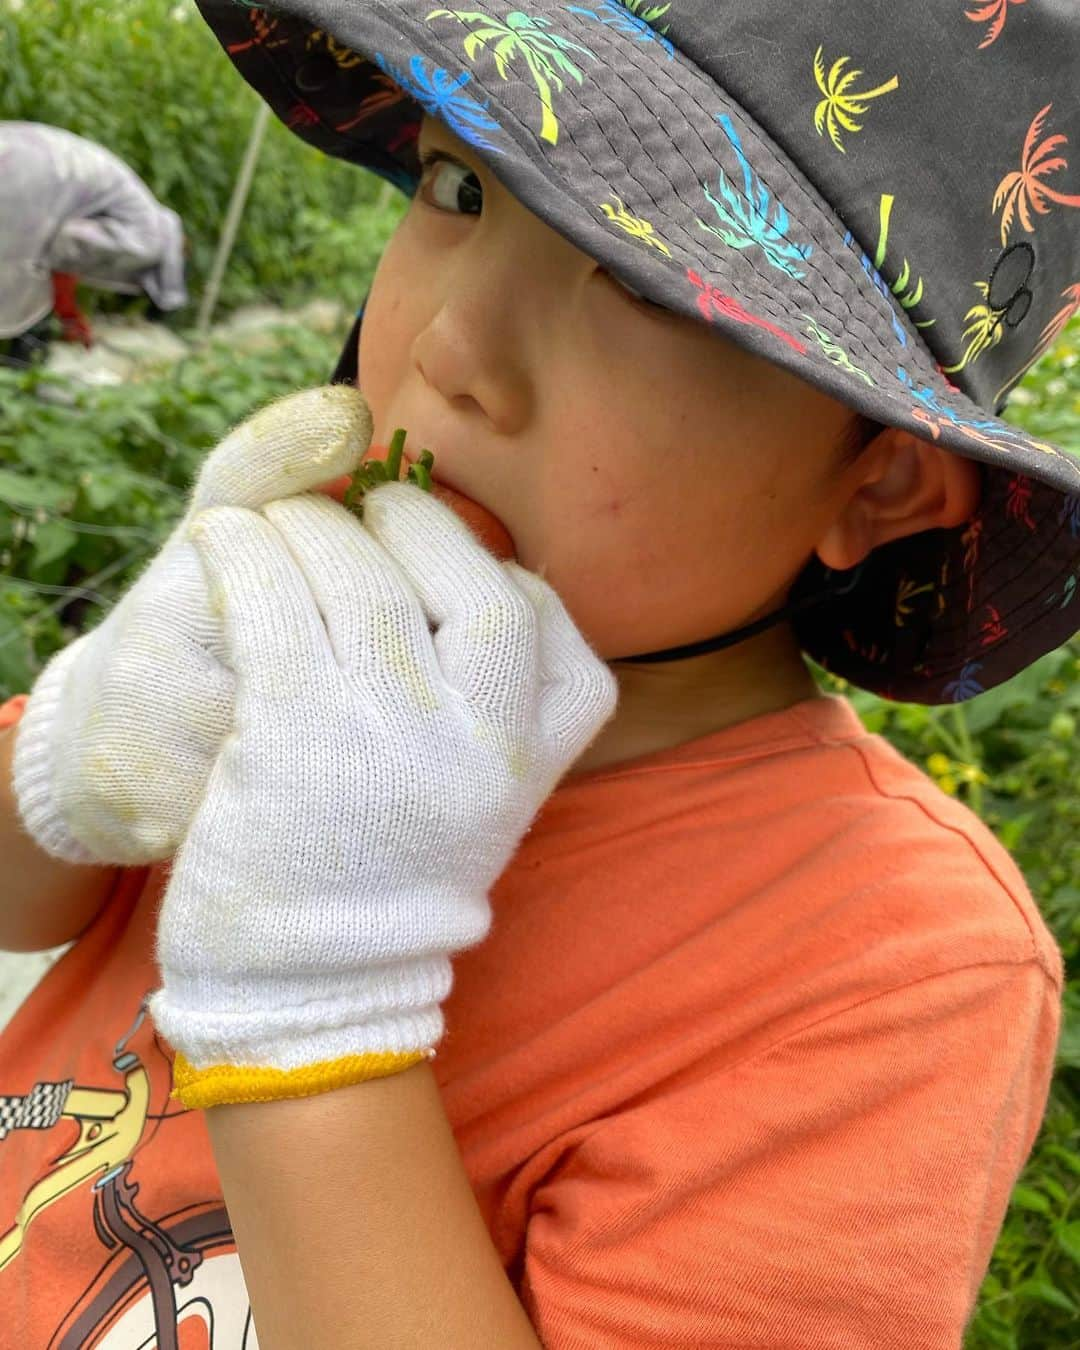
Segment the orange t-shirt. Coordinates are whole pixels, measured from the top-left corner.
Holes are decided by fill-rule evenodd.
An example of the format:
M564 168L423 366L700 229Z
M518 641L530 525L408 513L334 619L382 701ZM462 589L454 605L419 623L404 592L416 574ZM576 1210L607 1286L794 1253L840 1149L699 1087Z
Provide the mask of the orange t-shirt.
M492 1241L544 1345L552 1350L639 1350L646 1346L915 1350L959 1346L1016 1182L1043 1121L1060 1027L1063 958L1011 857L973 813L862 724L848 700L828 695L620 765L569 776L551 794L492 893L493 925L485 941L458 955L433 1072ZM48 972L0 1037L0 1325L21 1349L149 1344L171 1318L185 1346L241 1343L250 1308L202 1113L169 1102L172 1052L141 1005L158 983L152 936L168 864L119 871L113 895L93 925ZM0 727L17 720L25 695L0 707Z

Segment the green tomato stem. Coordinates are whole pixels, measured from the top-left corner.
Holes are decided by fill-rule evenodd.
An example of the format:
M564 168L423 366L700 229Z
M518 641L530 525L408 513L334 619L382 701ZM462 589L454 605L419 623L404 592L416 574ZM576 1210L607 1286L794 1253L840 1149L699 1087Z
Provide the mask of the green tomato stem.
M400 469L407 432L405 428L397 428L393 434L386 459L380 460L362 461L353 472L350 483L343 496L343 505L362 521L364 494L383 483L391 481L400 481ZM431 451L425 449L421 454L417 463L410 466L406 480L416 483L422 490L431 491L431 470L434 464L434 457Z
M400 477L400 466L406 433L404 429L399 428L393 433L386 462L387 475L390 480L397 481Z

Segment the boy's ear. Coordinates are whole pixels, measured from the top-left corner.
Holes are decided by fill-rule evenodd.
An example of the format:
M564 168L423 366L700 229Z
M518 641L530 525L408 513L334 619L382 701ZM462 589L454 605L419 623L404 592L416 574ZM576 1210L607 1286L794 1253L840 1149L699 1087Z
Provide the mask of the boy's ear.
M872 439L851 468L850 490L838 514L814 550L824 565L834 570L846 570L858 564L876 546L930 529L952 527L970 518L977 509L982 489L978 464L895 427L888 427Z

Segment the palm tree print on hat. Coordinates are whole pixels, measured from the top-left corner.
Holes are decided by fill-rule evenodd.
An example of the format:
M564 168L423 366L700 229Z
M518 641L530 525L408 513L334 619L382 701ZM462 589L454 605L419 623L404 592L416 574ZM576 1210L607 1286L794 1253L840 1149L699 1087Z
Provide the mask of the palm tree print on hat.
M1080 536L1080 493L1075 494L1068 494L1064 499L1058 519L1063 523L1068 522L1071 536L1075 538Z
M1015 328L1023 321L1031 305L1032 293L1027 285L1035 266L1034 250L1030 244L1022 242L1005 249L996 262L988 282L975 282L975 286L983 292L986 304L973 306L964 317L973 320L962 336L966 339L971 338L968 349L957 365L940 367L944 373L954 373L979 357L982 352L994 346L1001 340L1005 326ZM1001 269L1006 262L1017 255L1021 258L1021 267L1027 266L1024 275L1020 280L1015 277L1015 267ZM1001 295L1002 285L1007 286L1010 270L1015 283L1011 295ZM997 299L992 295L997 284Z
M610 219L632 237L639 239L648 245L657 248L668 257L672 257L671 250L661 238L655 234L652 224L644 219L633 216L626 209L621 199L617 194L613 194L619 205L617 211L610 203L600 202L600 207Z
M831 362L852 373L861 376L869 385L874 386L875 382L864 370L855 366L842 346L825 331L821 327L814 317L805 313L801 316L807 321L807 328L811 335L817 342L822 352Z
M253 8L251 12L251 28L254 36L247 41L230 44L225 49L230 55L242 53L254 48L268 49L287 45L288 38L282 35L274 36L280 24L280 19L270 17Z
M504 21L477 11L462 11L436 8L425 16L426 23L437 17L452 17L464 25L473 22L491 25L472 32L463 44L469 61L475 60L476 52L493 38L497 42L492 50L499 75L506 81L508 62L521 55L538 89L542 110L540 137L553 145L557 144L559 127L552 105L552 95L549 79L562 91L565 83L556 72L556 67L582 84L585 78L563 51L571 47L597 60L596 53L568 38L544 32L542 26L549 26L552 21L541 16L530 16L519 10L510 11Z
M757 181L743 151L741 143L730 117L726 114L714 114L733 147L742 167L744 190L742 198L730 184L722 168L719 172L719 189L728 207L713 197L705 183L701 184L706 197L729 228L716 228L696 217L698 225L732 247L740 250L760 246L770 264L796 279L804 277L806 272L793 266L793 259L807 260L813 252L813 245L795 243L786 237L789 220L786 210L778 199L775 204L775 219L769 220L770 193L765 185Z
M983 517L980 510L971 520L968 527L960 538L965 550L962 562L963 571L968 580L968 590L965 605L965 611L970 614L974 607L974 590L976 578L976 568L978 563L984 525Z
M880 270L884 263L886 255L891 211L895 196L888 194L881 194L879 202L879 237L874 259L874 267ZM899 296L901 305L905 310L914 308L921 301L923 290L923 283L920 276L914 290L904 293L910 278L910 270L908 260L904 257L901 273L891 287L893 294ZM917 321L912 318L915 328L928 328L936 323L935 319Z
M619 4L650 27L654 27L657 19L661 17L671 9L671 3L647 7L649 0L614 0ZM657 28L656 32L662 36L668 32L669 24L662 28Z
M950 409L930 411L927 406L921 404L911 409L912 418L927 427L930 436L923 439L940 439L941 419L945 416L968 439L978 444L1000 452L1008 453L1018 448L1003 437L1012 435L1020 438L1020 434L998 425L995 435L986 434L981 428L988 425L963 418ZM1074 462L1052 445L1037 441L1029 436L1023 438L1022 449L1034 449L1059 459L1075 467Z
M937 604L935 617L939 617L944 608L944 598L932 580L921 583L901 573L894 599L894 623L897 628L903 628L907 619L915 612L912 601L920 595L928 593L936 598Z
M982 669L983 662L969 662L963 666L958 679L945 685L942 692L946 696L951 698L955 702L965 701L985 692L983 688L975 678L976 674Z
M405 100L407 96L403 88L386 73L384 59L376 55L375 60L383 66L383 73L373 79L374 92L366 96L357 106L354 114L335 125L335 131L344 132L351 130L364 121L381 113ZM403 173L392 175L394 180L407 191L411 191L408 176ZM398 137L387 147L392 151L397 149L402 138Z
M1024 4L1027 0L990 0L974 11L965 10L965 17L975 22L992 21L988 34L979 45L980 50L992 44L1003 30L1006 20L1009 4Z
M844 234L843 243L855 251L864 270L882 296L889 299L889 292L886 283L868 257L855 240L850 230ZM908 340L907 335L894 312L890 303L889 314L894 334L902 346L906 346Z
M767 320L750 312L735 298L722 292L691 268L687 268L686 277L700 292L697 302L698 310L711 323L715 312L768 331L801 355L807 354L807 347L795 337Z
M603 0L603 14L598 14L592 10L572 4L564 6L569 12L589 17L599 22L614 24L619 32L636 40L646 42L659 41L670 59L674 61L674 47L670 40L661 36L667 29L655 30L650 26L652 21L667 11L671 6L656 7L644 13L639 13L643 0Z
M1028 211L1031 206L1040 214L1047 214L1050 202L1070 207L1080 207L1080 195L1067 195L1057 192L1039 181L1049 173L1067 167L1067 160L1061 155L1046 160L1047 155L1056 147L1068 143L1064 134L1052 135L1036 145L1042 130L1042 123L1053 105L1049 103L1033 118L1026 135L1021 158L1021 168L1006 175L999 183L992 202L992 211L1003 208L1001 224L1001 243L1006 244L1015 209L1025 230L1031 234L1035 231Z
M1031 480L1026 475L1018 473L1007 482L1006 518L1019 520L1033 534L1037 528L1036 523L1031 519L1029 510L1032 491Z
M1062 598L1058 608L1063 610L1073 599L1077 590L1078 574L1072 574L1067 577L1062 590ZM1059 597L1056 590L1044 601L1044 607L1055 603Z
M376 53L374 59L379 68L431 115L440 117L457 134L472 145L499 153L505 153L500 147L485 138L484 131L502 131L501 126L485 112L490 99L481 104L468 95L458 92L473 78L467 71L454 78L444 68L436 68L429 75L422 56L416 54L410 59L411 80L397 68L391 65L381 53Z
M916 387L909 373L902 367L897 367L897 377L919 403L911 409L912 417L927 427L933 440L939 439L941 419L947 419L969 439L1002 452L1008 452L1016 448L1009 438L1022 443L1024 448L1031 448L1054 456L1076 467L1074 462L1056 447L1039 441L1018 429L997 421L966 418L952 408L942 404L938 395L930 386Z
M1024 439L1024 433L1017 429L999 427L999 422L992 420L972 420L963 417L953 409L941 403L938 395L929 384L918 388L904 367L897 367L897 377L900 382L906 385L911 394L920 401L926 408L947 418L959 426L964 426L982 430L991 430L998 428L1004 433L1013 435L1020 439Z
M813 61L815 79L819 89L825 96L816 106L814 114L815 127L819 135L823 135L823 126L827 125L832 142L841 153L846 153L840 141L839 127L855 134L863 128L853 120L854 116L864 114L867 110L866 105L855 100L867 101L899 88L898 75L869 91L848 93L848 88L863 72L857 68L841 76L842 68L851 58L847 56L840 57L834 62L827 76L822 58L823 47L819 45Z
M338 68L344 70L351 69L363 64L364 58L341 42L326 30L313 28L308 34L305 46L308 51L323 49Z
M843 243L857 252L862 267L884 298L889 299L889 292L898 297L901 305L905 310L912 309L920 302L923 292L923 283L920 277L914 290L906 290L910 279L910 267L907 259L903 258L903 266L897 279L889 289L880 272L885 262L887 246L890 214L894 199L893 195L881 194L879 204L879 236L873 263L858 245L849 229L845 232ZM906 346L909 340L890 303L889 314L894 334L901 345ZM936 323L936 319L915 320L908 315L916 328L928 328Z

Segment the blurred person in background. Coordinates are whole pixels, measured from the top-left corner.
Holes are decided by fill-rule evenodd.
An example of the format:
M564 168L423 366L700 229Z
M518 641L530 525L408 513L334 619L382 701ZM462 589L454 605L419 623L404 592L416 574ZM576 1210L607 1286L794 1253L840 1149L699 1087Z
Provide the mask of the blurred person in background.
M147 294L153 316L181 308L188 300L184 277L184 237L180 216L158 201L132 169L104 147L60 128L30 122L0 121L0 340L11 339L11 356L23 359L45 344L33 330L52 313L59 319L64 340L93 345L91 326L77 304L76 283L123 294Z

